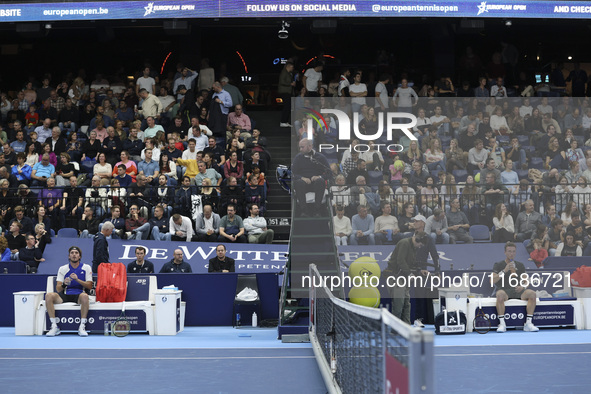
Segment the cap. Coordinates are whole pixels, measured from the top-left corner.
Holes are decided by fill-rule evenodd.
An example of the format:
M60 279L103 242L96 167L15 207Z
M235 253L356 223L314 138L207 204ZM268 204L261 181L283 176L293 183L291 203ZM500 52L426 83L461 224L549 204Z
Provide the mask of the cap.
M179 85L176 92L178 94L180 90L186 90L186 86L184 85Z
M417 215L410 220L415 221L424 221L422 222L426 223L426 218L422 215Z

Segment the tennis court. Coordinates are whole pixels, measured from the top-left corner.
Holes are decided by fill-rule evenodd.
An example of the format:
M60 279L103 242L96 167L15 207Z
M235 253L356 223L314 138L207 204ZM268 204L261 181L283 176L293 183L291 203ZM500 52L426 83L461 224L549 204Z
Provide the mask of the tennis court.
M122 392L168 393L327 393L310 344L289 344L276 340L276 329L235 329L227 327L189 327L177 336L167 337L135 335L119 338L93 334L83 339L72 333L53 338L37 337L15 337L13 328L0 328L0 390L4 393L45 393L49 385L58 385L62 392L79 392L82 386L87 393ZM457 336L436 336L434 358L436 393L588 393L591 382L588 366L591 361L591 332L568 329L546 329L536 333L515 331L499 334L493 331L484 335L473 333ZM62 373L67 370L76 371L69 375Z

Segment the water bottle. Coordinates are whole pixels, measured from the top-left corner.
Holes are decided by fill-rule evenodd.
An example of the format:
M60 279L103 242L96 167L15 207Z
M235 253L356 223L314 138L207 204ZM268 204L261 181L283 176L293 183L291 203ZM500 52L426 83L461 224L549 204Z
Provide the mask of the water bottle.
M252 317L252 327L257 327L258 325L258 317L256 313L257 312L253 312Z
M109 335L110 327L109 328L110 324L106 321L104 323L104 335L107 336Z
M241 326L241 317L240 313L237 313L236 316L236 326L239 327Z

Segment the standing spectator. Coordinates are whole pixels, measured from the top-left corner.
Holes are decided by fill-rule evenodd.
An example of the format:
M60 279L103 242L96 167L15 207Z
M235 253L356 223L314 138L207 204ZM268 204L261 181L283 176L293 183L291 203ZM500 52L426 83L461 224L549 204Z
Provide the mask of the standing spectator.
M291 109L291 98L293 95L293 91L296 84L293 75L294 64L288 61L285 65L281 72L279 77L278 88L278 93L282 99L283 107L280 124L280 127L291 127L290 121Z

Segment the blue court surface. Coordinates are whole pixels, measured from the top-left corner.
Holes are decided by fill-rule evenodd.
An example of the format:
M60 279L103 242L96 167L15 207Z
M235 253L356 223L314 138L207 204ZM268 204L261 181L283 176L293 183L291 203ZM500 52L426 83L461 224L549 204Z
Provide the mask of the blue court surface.
M188 327L177 336L152 336L133 334L124 338L106 337L97 332L84 339L70 333L52 338L36 336L14 336L14 328L0 328L0 393L43 393L51 391L50 386L64 393L233 393L327 393L309 343L284 344L277 340L277 329L261 329L221 327ZM472 333L463 336L435 336L435 380L438 393L589 393L591 385L591 331L564 329L546 329L536 333L513 331L501 334L492 331L484 335Z

